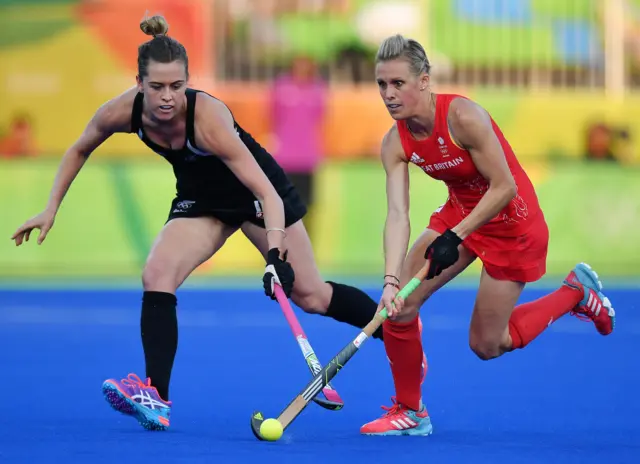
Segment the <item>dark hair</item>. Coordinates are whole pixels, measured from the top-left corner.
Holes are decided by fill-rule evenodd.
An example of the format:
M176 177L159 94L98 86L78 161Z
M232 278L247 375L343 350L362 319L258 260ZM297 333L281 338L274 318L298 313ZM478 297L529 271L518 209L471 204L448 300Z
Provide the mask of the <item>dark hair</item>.
M186 50L184 46L176 40L167 35L169 28L168 24L163 16L159 15L155 15L150 17L145 17L140 24L140 28L145 34L153 36L152 39L140 45L138 49L138 74L142 79L148 75L147 68L150 60L162 63L170 63L176 61L181 61L184 63L187 76L189 75L188 68L188 58Z

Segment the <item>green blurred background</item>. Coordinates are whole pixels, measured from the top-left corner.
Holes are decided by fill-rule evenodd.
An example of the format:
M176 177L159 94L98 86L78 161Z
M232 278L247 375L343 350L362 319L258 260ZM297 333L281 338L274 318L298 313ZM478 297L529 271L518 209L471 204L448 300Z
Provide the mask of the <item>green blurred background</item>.
M487 108L501 126L536 185L551 231L548 278L559 279L578 261L588 261L602 274L628 281L639 279L640 173L640 99L638 93L640 54L640 0L392 0L255 1L247 0L0 0L0 232L6 237L0 248L0 279L10 285L47 280L136 282L155 236L163 225L175 190L171 167L132 136L116 136L95 152L68 193L47 241L41 247L32 242L17 249L9 239L16 227L44 208L60 157L77 136L98 106L135 83L136 48L145 38L137 27L145 11L166 15L171 33L189 49L192 84L225 100L240 123L268 148L274 146L273 125L269 116L271 83L300 54L313 59L328 86L326 109L320 128L323 158L315 170L313 215L309 227L318 263L325 276L341 275L353 278L379 278L383 270L382 233L385 216L384 174L377 156L380 139L391 123L373 81L373 57L381 39L397 31L422 41L432 62L434 91L466 94ZM212 284L227 276L236 282L261 272L263 261L242 235L236 234L216 257L199 267L193 280ZM432 211L446 200L446 189L416 169L411 170L411 215L413 239L423 230ZM472 266L465 274L474 279L480 266Z

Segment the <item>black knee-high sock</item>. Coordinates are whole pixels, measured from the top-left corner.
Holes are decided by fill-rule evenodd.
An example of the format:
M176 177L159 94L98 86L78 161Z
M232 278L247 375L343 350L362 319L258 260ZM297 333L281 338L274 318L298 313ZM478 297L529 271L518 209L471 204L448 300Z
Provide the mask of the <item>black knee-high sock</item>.
M354 287L329 281L328 283L333 287L333 293L331 301L325 315L334 319L337 321L346 323L359 328L362 328L372 320L377 310L378 303L361 290ZM373 335L374 338L383 339L383 332L381 326Z
M178 336L178 331L176 311L177 299L175 295L163 292L145 291L143 295L141 319L141 332L146 368L146 376L151 379L151 384L155 387L162 398L167 401L169 400L169 386L172 369L177 348Z

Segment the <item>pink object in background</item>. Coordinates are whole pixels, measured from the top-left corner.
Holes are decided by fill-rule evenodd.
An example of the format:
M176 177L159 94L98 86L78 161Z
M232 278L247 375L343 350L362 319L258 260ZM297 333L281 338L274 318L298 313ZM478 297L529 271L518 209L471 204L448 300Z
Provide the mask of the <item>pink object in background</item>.
M312 173L321 160L323 152L322 127L327 99L327 86L324 80L315 74L315 65L309 60L300 58L294 61L291 73L280 76L274 80L271 96L271 114L273 129L273 140L272 153L285 171L299 173Z

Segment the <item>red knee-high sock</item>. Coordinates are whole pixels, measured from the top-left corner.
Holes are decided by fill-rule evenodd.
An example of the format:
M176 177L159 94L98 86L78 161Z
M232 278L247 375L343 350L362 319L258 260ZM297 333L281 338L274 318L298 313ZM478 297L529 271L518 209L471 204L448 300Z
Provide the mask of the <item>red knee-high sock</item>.
M397 402L415 410L420 410L421 394L421 376L423 356L423 351L418 316L408 323L400 323L388 320L383 323L384 343L387 355L391 364L391 369L394 381Z
M570 311L581 301L583 294L578 290L563 286L554 292L534 301L517 306L513 312L509 322L509 330L513 345L513 349L523 348L527 345L539 335L553 322Z

